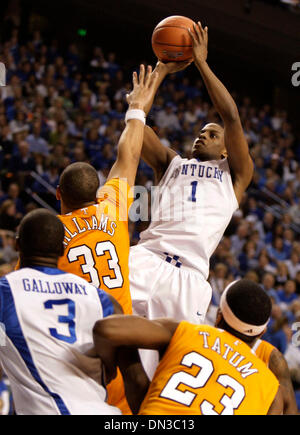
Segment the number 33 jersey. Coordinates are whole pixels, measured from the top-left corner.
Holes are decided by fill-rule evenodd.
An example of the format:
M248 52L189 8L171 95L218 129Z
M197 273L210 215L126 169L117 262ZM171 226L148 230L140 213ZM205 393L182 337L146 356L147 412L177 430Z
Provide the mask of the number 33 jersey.
M9 379L17 414L36 415L120 414L119 409L109 406L106 402L106 391L101 382L102 378L101 362L99 358L95 358L91 352L94 347L93 338L93 328L96 321L113 313L113 306L106 293L97 289L81 278L53 268L37 267L35 268L23 268L8 275L0 280L0 361Z
M158 367L144 401L140 409L140 414L149 415L170 415L174 414L183 415L187 414L194 415L263 415L267 413L278 391L279 383L268 367L253 354L249 346L225 331L205 325L193 325L187 322L182 322L178 327Z
M58 265L59 269L72 273L83 278L93 285L110 293L121 305L125 314L132 314L132 305L129 286L128 267L129 248L130 244L128 229L128 211L132 201L129 196L129 187L126 181L121 179L112 179L100 189L98 203L89 207L81 209L65 215L59 216L65 228L65 237L64 241L65 249L64 256L60 258Z

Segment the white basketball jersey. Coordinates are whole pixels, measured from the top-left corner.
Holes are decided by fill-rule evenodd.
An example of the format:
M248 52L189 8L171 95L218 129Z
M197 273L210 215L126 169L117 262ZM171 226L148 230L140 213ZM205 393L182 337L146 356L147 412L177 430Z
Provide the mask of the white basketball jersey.
M0 361L11 385L16 413L22 415L90 414L94 415L109 414L121 414L119 410L106 404L106 391L102 384L101 359L91 357L86 354L93 349L93 328L96 321L113 313L113 306L106 294L75 275L65 273L57 269L42 267L23 268L8 275L0 280L0 326L1 334Z
M172 161L158 186L154 188L154 198L151 211L151 223L148 229L142 233L139 244L163 257L169 262L178 267L182 265L198 270L207 280L209 272L209 260L219 243L234 213L239 207L233 187L229 166L226 159L202 162L196 159L189 160L176 156Z

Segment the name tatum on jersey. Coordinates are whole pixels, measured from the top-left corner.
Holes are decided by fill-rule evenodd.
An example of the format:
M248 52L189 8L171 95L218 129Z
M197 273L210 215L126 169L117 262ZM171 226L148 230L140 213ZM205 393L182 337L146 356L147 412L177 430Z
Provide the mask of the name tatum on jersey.
M63 244L67 247L70 241L80 234L84 233L87 231L92 231L97 230L106 233L110 236L113 237L115 233L117 227L117 223L114 221L109 221L109 217L102 213L100 220L95 214L90 217L86 218L80 218L76 217L72 218L76 229L75 231L71 229L64 225L66 234ZM82 209L83 212L86 209Z
M235 351L231 346L226 343L222 343L220 337L217 337L212 345L208 343L208 337L211 335L207 332L202 332L202 331L198 333L203 337L203 349L209 349L213 351L222 356L223 359L225 360L237 370L243 378L245 378L255 373L258 373L258 369L254 368L252 362L245 363L245 357L239 353ZM239 345L239 339L234 343ZM242 366L240 364L243 362Z

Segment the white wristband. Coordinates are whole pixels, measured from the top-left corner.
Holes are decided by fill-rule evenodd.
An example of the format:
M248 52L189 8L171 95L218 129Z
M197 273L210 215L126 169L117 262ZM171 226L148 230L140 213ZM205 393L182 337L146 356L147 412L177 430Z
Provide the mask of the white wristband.
M128 121L132 119L136 119L141 121L145 126L146 122L146 115L144 111L139 109L131 109L127 111L125 118L125 123L127 124Z

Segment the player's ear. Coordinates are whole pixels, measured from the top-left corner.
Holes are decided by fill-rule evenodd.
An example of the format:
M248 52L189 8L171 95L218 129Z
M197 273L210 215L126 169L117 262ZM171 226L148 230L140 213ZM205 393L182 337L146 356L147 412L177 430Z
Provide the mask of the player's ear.
M61 195L60 188L61 187L57 186L56 191L56 198L59 202L61 199Z
M223 158L227 158L228 157L228 153L226 149L225 148L222 152L221 157Z
M17 235L15 239L15 248L16 252L20 252L19 236L20 235Z
M218 309L215 322L215 325L217 328L223 318L222 312L221 311L219 307Z

